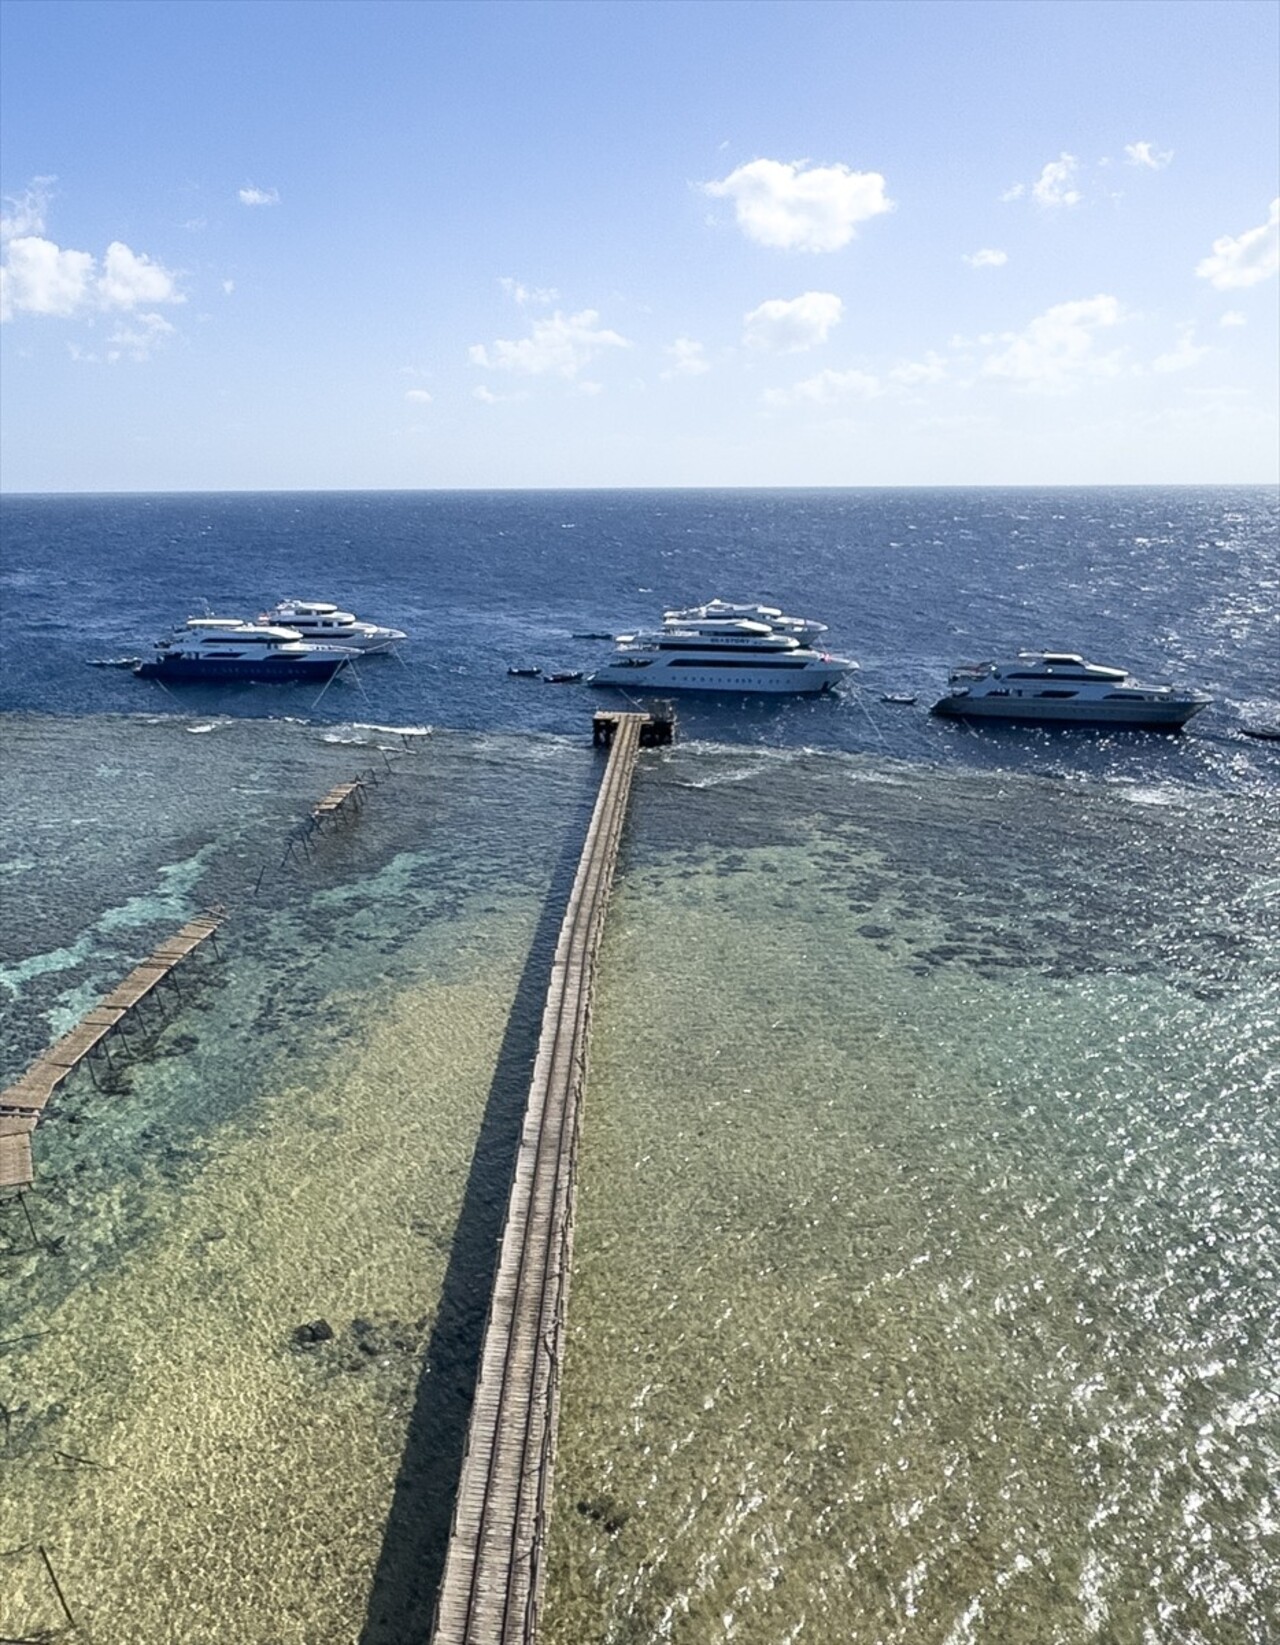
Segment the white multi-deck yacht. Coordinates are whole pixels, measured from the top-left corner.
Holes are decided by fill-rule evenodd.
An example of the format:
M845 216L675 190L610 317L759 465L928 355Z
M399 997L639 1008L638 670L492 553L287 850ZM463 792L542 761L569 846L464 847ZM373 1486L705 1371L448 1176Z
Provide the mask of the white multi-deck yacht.
M812 619L789 616L773 605L736 603L713 599L699 606L664 612L664 624L673 627L702 626L708 623L751 621L764 624L775 632L790 635L803 645L810 645L827 631L827 625Z
M1021 652L1013 661L964 664L950 670L947 693L933 705L932 712L943 716L1028 721L1059 724L1115 725L1151 729L1177 730L1212 701L1202 692L1178 689L1168 684L1142 684L1123 669L1090 663L1075 653Z
M169 682L217 682L325 681L361 654L353 647L306 642L295 629L222 617L195 617L157 645L155 658L138 663L133 670L137 676Z
M695 626L666 626L660 631L618 636L618 647L612 657L588 678L592 685L619 687L638 692L700 691L730 693L818 693L828 690L858 666L853 661L821 654L803 645L792 635L774 632L766 623L710 619Z
M407 636L403 631L358 620L352 613L341 610L333 603L305 600L285 600L259 616L259 623L284 625L297 630L303 638L314 642L347 646L367 654L388 650Z

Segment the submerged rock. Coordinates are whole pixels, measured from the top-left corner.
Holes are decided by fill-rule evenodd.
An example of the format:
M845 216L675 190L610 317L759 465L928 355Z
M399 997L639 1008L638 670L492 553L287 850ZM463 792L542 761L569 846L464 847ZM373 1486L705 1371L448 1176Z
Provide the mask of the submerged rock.
M305 1322L296 1326L293 1332L293 1342L299 1346L313 1346L333 1339L335 1334L330 1324L324 1318L309 1322Z

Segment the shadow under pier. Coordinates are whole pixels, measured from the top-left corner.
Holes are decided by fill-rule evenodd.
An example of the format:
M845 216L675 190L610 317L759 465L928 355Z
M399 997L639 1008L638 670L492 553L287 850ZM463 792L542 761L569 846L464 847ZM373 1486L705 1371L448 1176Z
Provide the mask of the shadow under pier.
M556 864L515 995L495 1067L457 1223L439 1305L424 1359L359 1645L426 1645L449 1542L451 1523L511 1184L557 939L573 883L599 779L595 765L587 776L573 829Z

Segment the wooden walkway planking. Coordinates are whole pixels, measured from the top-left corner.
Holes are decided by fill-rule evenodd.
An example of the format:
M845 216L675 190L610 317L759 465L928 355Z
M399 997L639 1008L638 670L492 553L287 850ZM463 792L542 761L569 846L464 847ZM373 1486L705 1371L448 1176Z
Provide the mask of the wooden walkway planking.
M619 714L612 734L610 752L557 946L512 1187L433 1634L434 1645L529 1645L535 1639L543 1579L570 1271L580 1100L586 1073L590 1005L595 963L645 715Z
M0 1132L0 1191L22 1190L32 1185L34 1177L30 1138L28 1133L11 1134Z
M0 1093L0 1123L7 1118L5 1111L38 1117L58 1087L124 1020L130 1010L166 977L180 961L214 935L223 919L220 913L201 916L189 922L132 971L110 995L87 1013L78 1024L31 1064L21 1077ZM16 1185L7 1181L8 1159L22 1150L9 1146L15 1136L20 1136L25 1150L25 1169L30 1170L30 1150L27 1135L0 1128L0 1188ZM32 1179L29 1174L20 1186L27 1186Z
M314 808L310 816L314 822L319 823L338 812L352 799L358 804L362 799L364 786L362 781L357 780L335 786Z

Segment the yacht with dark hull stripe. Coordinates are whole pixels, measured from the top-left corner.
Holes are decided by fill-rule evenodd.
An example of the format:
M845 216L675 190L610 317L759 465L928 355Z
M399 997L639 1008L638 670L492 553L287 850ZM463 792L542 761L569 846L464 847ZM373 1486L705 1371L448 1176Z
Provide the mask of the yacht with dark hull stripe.
M155 658L139 663L133 670L136 676L166 682L326 682L361 653L353 647L307 643L295 629L265 624L252 624L236 618L190 617L185 625L157 645Z
M1169 684L1142 684L1124 669L1087 662L1078 653L1020 652L1014 661L961 664L949 671L947 693L934 704L931 712L939 716L1070 725L1116 726L1176 732L1213 700L1202 692L1180 689Z

